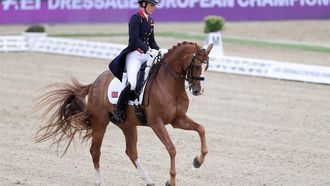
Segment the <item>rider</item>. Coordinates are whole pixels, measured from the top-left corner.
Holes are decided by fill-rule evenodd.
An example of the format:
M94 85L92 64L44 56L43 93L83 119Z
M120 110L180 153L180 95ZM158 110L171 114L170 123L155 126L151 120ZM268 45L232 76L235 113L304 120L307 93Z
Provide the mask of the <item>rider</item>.
M117 121L121 123L126 120L126 109L128 102L129 97L131 93L136 87L137 79L137 75L140 68L142 64L150 58L150 55L155 55L155 50L159 50L159 47L156 42L154 36L154 20L150 17L159 1L160 0L138 0L139 6L138 12L131 17L129 23L129 43L127 47L114 59L113 59L109 65L111 71L118 79L122 81L123 73L126 69L127 73L128 82L125 87L122 91L117 102L117 106L114 111L114 116Z

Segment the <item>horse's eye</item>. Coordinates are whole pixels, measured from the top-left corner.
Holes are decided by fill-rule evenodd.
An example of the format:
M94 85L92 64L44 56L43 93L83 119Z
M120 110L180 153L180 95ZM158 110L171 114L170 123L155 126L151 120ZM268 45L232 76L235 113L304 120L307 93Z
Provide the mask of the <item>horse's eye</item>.
M200 66L195 66L197 70L198 68L198 70L202 67Z

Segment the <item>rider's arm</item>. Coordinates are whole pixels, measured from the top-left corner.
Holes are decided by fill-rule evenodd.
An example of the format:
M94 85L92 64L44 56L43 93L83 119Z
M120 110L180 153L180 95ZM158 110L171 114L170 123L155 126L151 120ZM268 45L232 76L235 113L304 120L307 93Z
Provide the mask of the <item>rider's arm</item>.
M143 53L146 53L149 47L144 43L143 42L139 37L140 32L139 34L141 19L138 15L133 15L130 20L129 25L129 42L136 50L140 50L139 49L143 51Z

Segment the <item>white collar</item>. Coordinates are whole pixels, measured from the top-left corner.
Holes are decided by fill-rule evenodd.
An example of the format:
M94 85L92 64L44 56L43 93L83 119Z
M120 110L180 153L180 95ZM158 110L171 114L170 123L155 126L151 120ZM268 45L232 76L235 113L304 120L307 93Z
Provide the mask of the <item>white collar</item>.
M143 11L145 17L148 22L149 17L147 13Z

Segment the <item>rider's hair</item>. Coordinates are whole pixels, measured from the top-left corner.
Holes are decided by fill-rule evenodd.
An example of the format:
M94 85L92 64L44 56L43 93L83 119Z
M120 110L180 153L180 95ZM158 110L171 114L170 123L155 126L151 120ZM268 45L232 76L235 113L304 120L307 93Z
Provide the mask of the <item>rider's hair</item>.
M141 8L143 2L147 3L147 2L143 0L139 0L138 3Z
M146 8L147 4L147 2L142 0L143 1L138 1L139 7ZM141 5L144 3L145 3L145 6Z

